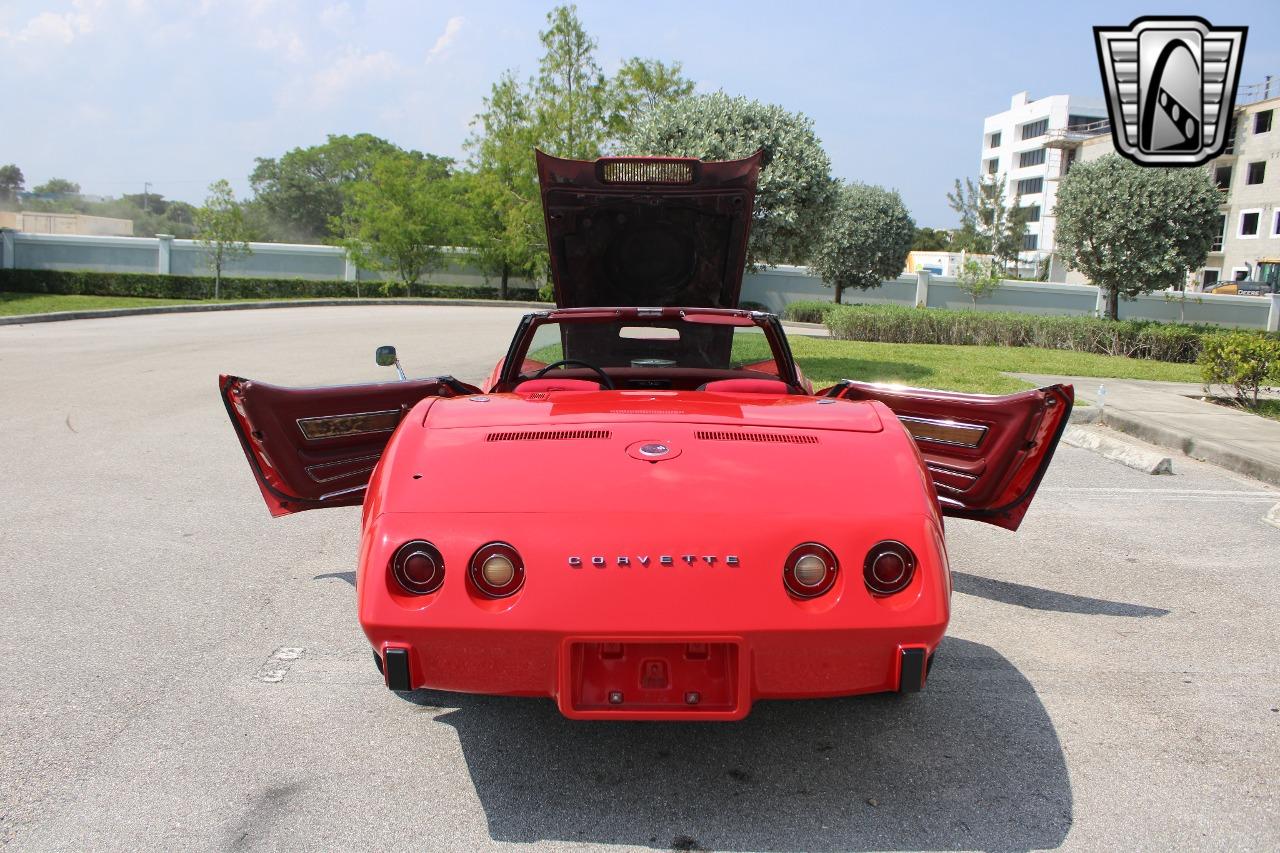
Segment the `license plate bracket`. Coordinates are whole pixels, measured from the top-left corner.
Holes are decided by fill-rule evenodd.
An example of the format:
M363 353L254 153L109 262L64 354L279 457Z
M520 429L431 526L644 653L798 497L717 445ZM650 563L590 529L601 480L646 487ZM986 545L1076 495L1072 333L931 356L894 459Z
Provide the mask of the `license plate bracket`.
M699 716L736 717L746 712L745 699L741 694L743 657L741 639L700 637L687 639L581 638L568 641L563 649L561 705L566 712L576 716L674 716Z

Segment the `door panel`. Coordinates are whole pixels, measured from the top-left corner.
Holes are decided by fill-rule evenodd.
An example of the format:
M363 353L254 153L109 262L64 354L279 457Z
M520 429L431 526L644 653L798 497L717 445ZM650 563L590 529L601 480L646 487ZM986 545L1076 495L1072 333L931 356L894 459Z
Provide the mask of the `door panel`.
M425 397L475 393L479 390L447 377L372 384L308 388L287 388L225 375L219 378L220 395L272 516L320 508L362 504L368 480L390 437L408 410Z
M915 440L933 480L944 514L978 520L1012 530L1018 527L1051 460L1073 404L1073 388L1068 385L1056 385L1005 396L991 396L904 388L844 380L820 394L847 399L880 401L892 410Z

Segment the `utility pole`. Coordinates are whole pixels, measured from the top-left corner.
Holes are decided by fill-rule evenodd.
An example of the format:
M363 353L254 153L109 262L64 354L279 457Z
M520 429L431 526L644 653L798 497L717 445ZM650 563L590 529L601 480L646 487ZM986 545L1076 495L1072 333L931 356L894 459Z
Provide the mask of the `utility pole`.
M149 211L149 194L150 182L144 182L144 212Z

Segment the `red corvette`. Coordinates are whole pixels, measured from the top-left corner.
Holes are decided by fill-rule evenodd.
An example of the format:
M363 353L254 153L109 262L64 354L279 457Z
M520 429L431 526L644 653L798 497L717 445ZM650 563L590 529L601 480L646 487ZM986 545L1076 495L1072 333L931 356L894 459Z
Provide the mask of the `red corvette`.
M796 365L780 322L774 315L737 309L760 157L714 164L682 159L618 158L583 163L539 155L538 162L558 306L524 317L504 358L481 389L447 376L363 385L294 389L223 375L219 391L271 514L364 504L357 586L359 617L387 686L555 698L565 716L586 719L739 719L757 700L920 690L948 623L951 588L942 517L976 519L1012 530L1018 526L1052 457L1072 405L1072 388L1058 385L998 398L845 381L815 393ZM390 347L379 350L379 363L399 366Z

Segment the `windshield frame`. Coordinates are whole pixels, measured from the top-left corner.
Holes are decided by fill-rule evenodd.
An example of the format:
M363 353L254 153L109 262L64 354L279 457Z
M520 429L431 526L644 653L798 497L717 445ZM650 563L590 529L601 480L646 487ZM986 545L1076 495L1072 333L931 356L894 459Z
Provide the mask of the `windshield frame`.
M496 388L511 388L521 380L521 369L538 328L549 323L560 324L623 321L635 321L639 324L655 320L689 320L696 323L698 317L705 317L704 322L715 322L715 318L722 318L734 325L752 325L762 330L771 350L779 378L796 393L805 393L785 332L778 317L771 313L747 310L686 307L649 308L570 308L526 314L521 320L506 354Z

